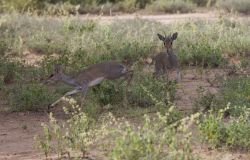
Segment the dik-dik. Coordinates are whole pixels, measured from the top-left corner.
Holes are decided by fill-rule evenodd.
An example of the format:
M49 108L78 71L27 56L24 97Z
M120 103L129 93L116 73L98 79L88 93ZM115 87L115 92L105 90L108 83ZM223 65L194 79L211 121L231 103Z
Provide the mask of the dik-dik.
M178 34L177 32L173 34L168 36L162 36L161 34L157 34L159 39L164 42L164 47L165 51L159 53L154 57L155 65L155 69L154 76L156 76L157 77L166 73L168 77L168 74L169 70L175 69L176 71L176 79L178 83L181 79L180 71L179 67L179 63L178 59L176 55L173 51L172 47L173 43L173 41L177 39Z
M51 82L61 81L65 83L74 87L74 89L73 90L68 92L62 97L49 106L48 111L50 107L50 106L54 106L56 104L65 96L69 96L78 93L82 93L82 99L84 98L87 92L88 88L96 85L100 83L104 80L115 80L124 77L124 80L119 83L122 83L125 79L127 82L126 92L127 92L127 88L130 83L131 80L133 75L133 71L132 70L128 70L126 66L118 62L114 61L105 61L103 62L91 65L84 69L80 70L76 76L68 76L64 74L63 66L59 65L55 65L54 68L54 73L47 79L46 83Z

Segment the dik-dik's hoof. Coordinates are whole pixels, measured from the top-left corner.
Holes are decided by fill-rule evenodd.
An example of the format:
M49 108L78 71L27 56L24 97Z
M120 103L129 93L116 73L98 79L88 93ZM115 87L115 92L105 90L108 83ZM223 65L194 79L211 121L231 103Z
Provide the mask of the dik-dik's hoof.
M48 105L47 110L48 114L49 113L51 112L51 108L55 107L53 106L55 105L52 104Z
M50 113L50 110L51 106L49 104L47 107L47 113Z

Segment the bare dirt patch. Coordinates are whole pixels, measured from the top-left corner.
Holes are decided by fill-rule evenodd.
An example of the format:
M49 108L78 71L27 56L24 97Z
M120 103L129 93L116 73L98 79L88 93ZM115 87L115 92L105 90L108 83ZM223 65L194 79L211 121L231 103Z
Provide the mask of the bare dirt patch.
M48 118L47 114L41 113L8 113L0 112L0 159L3 160L7 160L11 159L15 160L20 159L18 160L27 159L42 159L41 154L35 147L34 138L35 135L41 133L42 129L41 127L41 123L46 122L44 123L48 122Z

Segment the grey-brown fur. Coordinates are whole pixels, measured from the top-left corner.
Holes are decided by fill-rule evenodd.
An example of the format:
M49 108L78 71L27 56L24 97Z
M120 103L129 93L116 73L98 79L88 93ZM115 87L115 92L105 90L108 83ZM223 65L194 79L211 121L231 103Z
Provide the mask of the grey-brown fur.
M54 69L54 73L47 79L46 83L49 82L54 82L61 81L65 83L74 87L75 87L75 89L66 93L63 97L60 98L51 105L49 106L53 106L59 102L64 96L68 96L81 92L84 97L87 92L88 88L96 85L100 83L104 80L114 80L123 77L128 82L127 86L128 86L131 80L133 75L133 71L132 70L128 70L126 66L118 62L114 61L105 61L103 62L91 65L88 67L80 71L76 75L71 77L64 74L63 66L59 65L55 65Z
M172 69L175 69L177 73L176 78L177 81L180 81L181 77L180 76L179 62L177 57L175 53L173 51L172 46L174 39L175 41L178 35L178 33L177 32L172 35L166 36L162 36L161 34L157 34L159 39L163 41L164 45L164 47L165 51L163 52L158 53L154 58L155 64L155 70L154 74L155 76L159 76L166 73L168 74L167 72Z

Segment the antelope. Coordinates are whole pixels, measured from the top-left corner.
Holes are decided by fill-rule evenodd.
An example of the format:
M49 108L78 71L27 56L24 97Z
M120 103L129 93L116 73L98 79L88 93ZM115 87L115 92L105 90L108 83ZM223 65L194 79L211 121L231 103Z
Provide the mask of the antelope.
M166 73L167 73L168 76L168 70L175 69L177 73L176 75L176 79L178 83L181 79L180 71L179 67L179 63L178 59L176 55L173 51L172 47L173 43L173 41L177 39L178 33L176 32L171 35L167 36L162 36L162 35L158 33L157 35L160 40L163 41L164 45L165 51L159 53L154 57L155 65L155 69L154 76L156 76L157 77Z
M62 100L62 98L66 96L70 96L80 92L82 93L82 95L81 99L84 99L89 87L95 86L105 80L115 80L120 78L123 77L124 79L119 82L119 85L125 81L127 81L126 92L127 94L127 89L130 84L131 80L133 76L133 70L128 70L126 66L116 61L105 61L103 62L91 65L84 69L80 70L76 76L69 76L64 74L64 70L62 65L58 65L58 64L54 66L54 73L49 76L45 83L56 82L61 81L68 85L72 86L75 88L74 89L68 92L60 98L50 105L48 107L48 112L50 109L50 107L52 107Z

